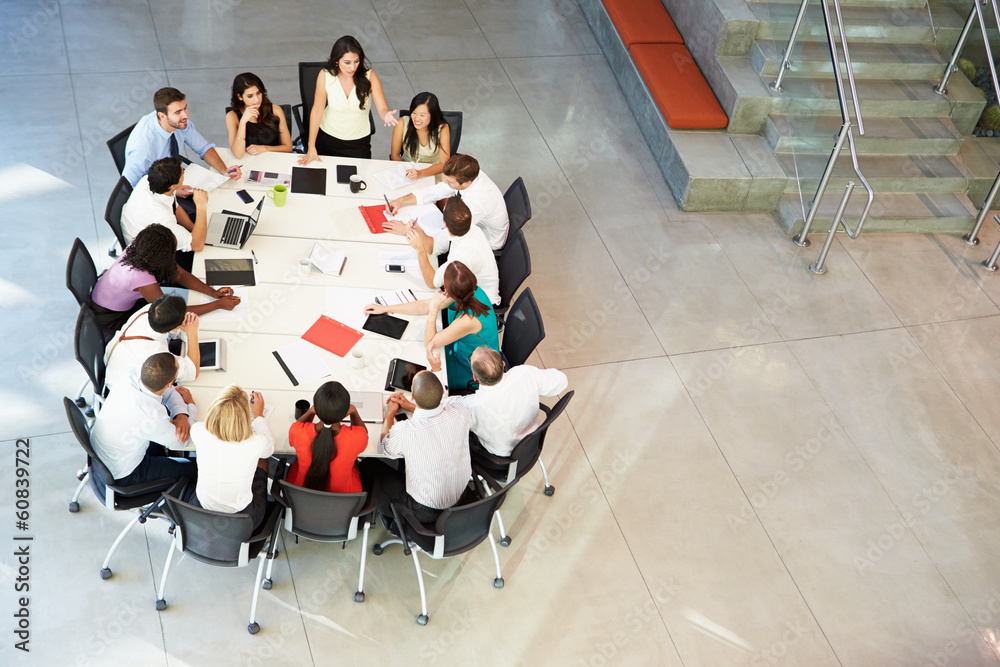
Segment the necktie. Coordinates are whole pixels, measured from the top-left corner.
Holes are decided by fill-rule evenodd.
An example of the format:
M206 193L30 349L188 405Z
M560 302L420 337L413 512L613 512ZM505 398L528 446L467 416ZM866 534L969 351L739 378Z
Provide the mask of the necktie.
M173 158L179 157L179 150L177 140L175 134L171 133L169 141L169 156Z

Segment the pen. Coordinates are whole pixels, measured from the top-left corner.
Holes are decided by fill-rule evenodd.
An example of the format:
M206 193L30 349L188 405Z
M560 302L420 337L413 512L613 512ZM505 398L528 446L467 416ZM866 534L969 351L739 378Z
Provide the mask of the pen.
M235 165L235 166L228 169L226 173L228 174L233 172L234 170L238 169L242 169L243 165Z
M392 213L392 208L390 203L386 195L384 193L383 197L386 203L387 210L391 213Z
M255 264L259 264L259 262L253 250L251 250L251 253L253 257L254 261Z

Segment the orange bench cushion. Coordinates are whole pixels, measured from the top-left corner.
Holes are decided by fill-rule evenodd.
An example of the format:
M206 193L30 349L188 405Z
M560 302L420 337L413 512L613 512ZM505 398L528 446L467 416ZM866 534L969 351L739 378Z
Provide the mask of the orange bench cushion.
M638 44L629 49L632 59L664 116L669 127L677 129L719 129L728 127L728 118L691 55L684 45L670 44Z
M626 48L631 48L633 44L648 43L660 43L683 44L684 40L678 31L661 0L602 0L604 5Z

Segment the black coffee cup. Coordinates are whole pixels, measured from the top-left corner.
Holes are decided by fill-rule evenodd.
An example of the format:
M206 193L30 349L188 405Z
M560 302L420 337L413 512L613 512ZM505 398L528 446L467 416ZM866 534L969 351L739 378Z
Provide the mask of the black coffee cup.
M295 420L299 419L309 410L310 406L310 401L303 399L299 399L301 400L296 401L295 406L294 416Z
M350 178L350 191L355 194L366 189L367 185L357 174L353 174Z

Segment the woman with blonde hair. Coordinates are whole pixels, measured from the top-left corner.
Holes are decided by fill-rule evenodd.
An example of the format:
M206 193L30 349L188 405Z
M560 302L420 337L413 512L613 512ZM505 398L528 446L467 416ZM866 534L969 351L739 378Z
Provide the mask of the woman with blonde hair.
M219 394L206 413L204 422L197 422L191 428L190 438L197 448L198 478L195 497L191 503L209 510L233 514L249 514L255 528L261 524L266 513L268 458L274 453L274 440L263 414L264 402L260 392L252 392L249 397L238 385L229 385Z

